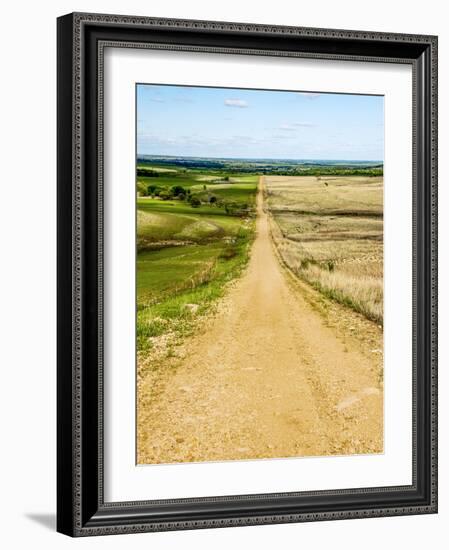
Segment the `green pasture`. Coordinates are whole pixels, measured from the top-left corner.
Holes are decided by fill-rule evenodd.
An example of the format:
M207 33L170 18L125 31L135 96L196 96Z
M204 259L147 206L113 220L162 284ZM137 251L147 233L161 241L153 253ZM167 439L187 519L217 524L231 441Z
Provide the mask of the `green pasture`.
M233 243L227 243L222 241L210 242L206 244L172 247L156 251L138 253L137 260L137 350L142 354L153 348L151 338L168 334L174 335L180 341L195 330L197 319L209 311L214 305L215 301L225 293L225 284L238 276L248 261L250 247L254 232L252 227L237 236Z
M138 254L137 261L137 299L139 307L156 300L169 292L183 287L184 283L196 275L208 262L215 261L222 250L222 243L213 243L206 246L199 246L195 245L174 247L151 251L145 251Z
M180 186L194 194L198 194L198 196L202 201L207 202L210 195L215 195L218 199L250 204L255 194L258 179L258 175L236 174L228 175L210 170L199 173L193 170L166 168L174 171L168 172L159 172L157 167L145 165L138 165L138 170L150 170L157 173L158 177L149 177L137 174L137 191L142 195L148 195L148 186L155 186L159 189L169 190L173 187Z
M137 201L137 242L139 251L147 250L153 248L152 243L161 243L161 241L170 241L172 245L176 245L178 240L182 243L191 242L201 243L202 242L236 236L241 230L248 226L249 221L236 216L227 215L224 209L212 206L202 206L195 209L181 201L165 201L144 198Z
M223 200L234 201L232 202L241 203L252 204L254 200L257 182L253 183L212 184L207 184L205 190L203 185L196 185L191 187L191 191L196 193L203 200L207 201L209 195L213 195Z
M152 199L148 197L139 197L137 201L137 206L138 210L164 214L181 214L196 217L200 215L225 216L226 214L223 208L205 204L195 208L185 201L173 200L164 201L160 199Z
M181 337L193 330L196 318L204 314L223 293L225 283L238 275L247 262L255 224L250 210L246 209L246 214L233 215L233 211L225 206L230 204L248 208L254 205L258 176L244 176L240 182L233 174L232 181L214 183L208 179L212 174L193 174L183 171L176 174L162 173L159 177L138 178L138 188L143 184L171 187L179 185L199 198L200 204L194 207L185 199L164 200L158 197L140 196L137 201L137 344L139 352L144 352L152 347L152 337L170 333ZM212 194L221 202L210 203L209 199Z

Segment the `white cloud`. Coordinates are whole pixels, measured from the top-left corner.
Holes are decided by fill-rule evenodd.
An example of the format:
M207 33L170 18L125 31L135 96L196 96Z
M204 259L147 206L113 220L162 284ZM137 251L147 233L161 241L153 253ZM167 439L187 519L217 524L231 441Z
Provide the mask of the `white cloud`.
M306 98L310 100L314 100L321 96L322 94L314 92L298 92L298 96L299 95Z
M247 101L240 99L235 99L229 98L231 99L225 99L224 104L229 107L245 108L249 106L248 105Z
M192 98L185 96L177 96L179 97L175 97L174 99L176 102L189 103L194 103L194 101Z
M239 142L243 144L258 144L262 142L264 140L257 137L251 136L239 135L235 135L228 139L225 141L229 141L229 145L231 145L236 142Z
M296 129L294 125L284 123L279 126L279 129L285 131L296 131Z
M292 123L284 123L279 126L279 129L283 131L295 131L299 128L310 128L315 126L316 125L308 122L294 122Z
M294 139L294 141L296 137L294 134L286 133L284 134L276 134L272 135L272 139L278 140L281 139L283 140L288 139Z
M143 142L150 142L154 144L169 144L182 143L181 139L175 137L155 135L155 134L147 132L138 132L137 139Z

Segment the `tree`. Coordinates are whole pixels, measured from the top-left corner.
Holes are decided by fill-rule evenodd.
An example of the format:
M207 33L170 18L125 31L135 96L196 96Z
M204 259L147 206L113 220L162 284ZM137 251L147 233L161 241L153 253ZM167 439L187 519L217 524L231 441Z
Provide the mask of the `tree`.
M209 198L209 203L212 204L216 203L217 201L217 197L215 195L211 195Z
M152 185L148 185L147 190L147 195L154 196L159 188L158 187L157 185L151 184Z
M171 187L171 191L173 195L174 196L176 197L180 195L181 194L185 195L186 191L183 187L179 185L176 185Z
M140 168L137 169L137 174L138 176L149 177L159 177L160 174L157 172L150 169Z

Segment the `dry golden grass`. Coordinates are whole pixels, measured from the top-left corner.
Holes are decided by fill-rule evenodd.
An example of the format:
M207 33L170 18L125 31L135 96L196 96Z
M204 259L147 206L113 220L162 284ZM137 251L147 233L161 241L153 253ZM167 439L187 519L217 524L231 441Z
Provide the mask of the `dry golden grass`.
M305 213L310 213L322 215L336 213L346 214L353 213L360 215L367 214L375 216L382 216L383 206L383 177L340 176L320 177L309 176L293 177L274 176L265 178L266 184L266 189L271 211L284 210L292 210Z
M345 177L332 177L327 178L305 177L265 177L266 202L273 217L272 232L275 243L284 262L297 275L328 296L353 308L372 320L382 324L383 315L383 178Z

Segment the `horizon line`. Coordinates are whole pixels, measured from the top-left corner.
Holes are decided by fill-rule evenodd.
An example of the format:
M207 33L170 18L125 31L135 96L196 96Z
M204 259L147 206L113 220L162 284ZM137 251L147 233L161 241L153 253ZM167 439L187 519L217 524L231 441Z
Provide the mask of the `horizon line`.
M240 157L218 156L183 155L178 155L170 154L172 155L145 153L137 153L136 157L137 159L141 156L153 157L170 158L202 159L225 160L267 160L274 161L272 160L281 161L329 161L352 162L358 162L356 163L366 162L384 164L384 161L379 159L351 159L337 158L333 159L329 158L298 158L286 157L282 158L270 157Z

